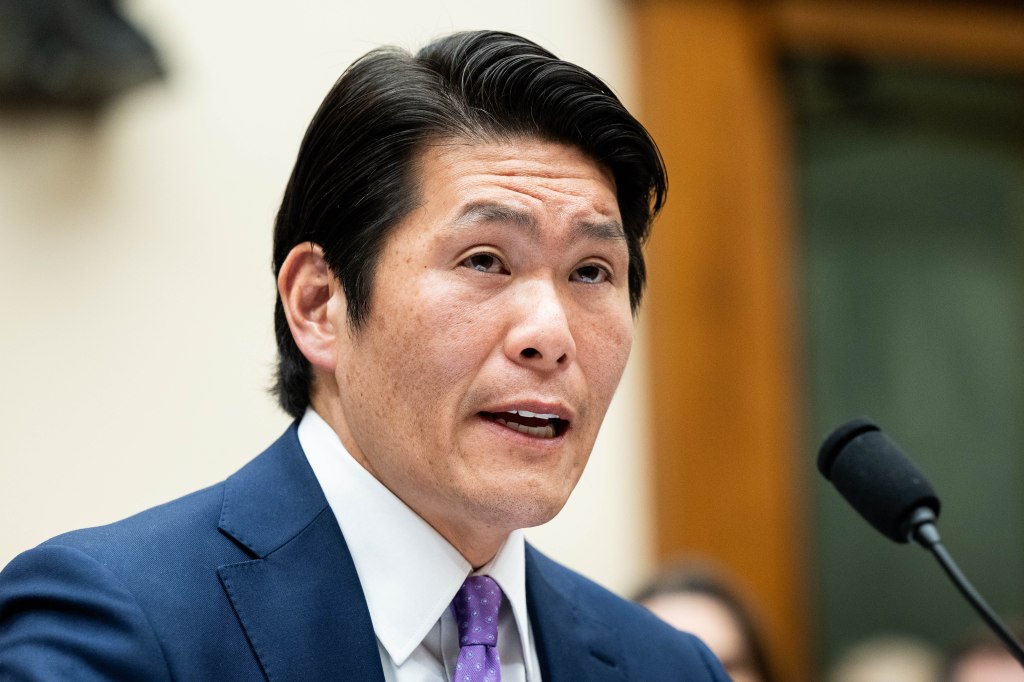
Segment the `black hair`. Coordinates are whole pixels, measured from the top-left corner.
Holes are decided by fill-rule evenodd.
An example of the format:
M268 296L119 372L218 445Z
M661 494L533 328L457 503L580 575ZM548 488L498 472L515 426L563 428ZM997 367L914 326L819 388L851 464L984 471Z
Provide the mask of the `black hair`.
M651 222L664 202L668 182L660 153L648 133L601 80L581 67L562 60L525 38L502 31L460 32L431 43L414 55L396 48L374 49L351 65L330 90L308 127L276 219L273 254L275 276L292 248L308 240L322 246L328 266L341 283L347 300L348 323L357 331L368 315L377 261L389 232L419 203L416 164L424 145L448 137L484 141L503 141L529 137L576 146L613 175L629 253L629 294L634 314L639 304L647 277L642 248L648 238ZM310 401L311 369L292 338L279 295L275 307L275 331L279 354L275 393L283 409L297 419Z

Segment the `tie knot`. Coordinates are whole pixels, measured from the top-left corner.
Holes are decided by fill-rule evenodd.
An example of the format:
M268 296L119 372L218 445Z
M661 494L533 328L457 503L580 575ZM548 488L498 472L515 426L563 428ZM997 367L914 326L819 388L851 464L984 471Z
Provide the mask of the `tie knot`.
M497 636L498 616L502 595L501 589L495 581L488 576L469 576L457 593L452 603L454 613L458 627L460 647L472 645L497 646Z

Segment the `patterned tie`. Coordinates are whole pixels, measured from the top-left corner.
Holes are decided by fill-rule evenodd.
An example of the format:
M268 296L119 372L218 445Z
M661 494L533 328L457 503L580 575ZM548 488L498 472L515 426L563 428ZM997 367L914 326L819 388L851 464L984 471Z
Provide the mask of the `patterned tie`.
M498 614L502 596L501 589L490 576L470 576L465 581L453 600L452 605L459 632L460 652L457 661L453 682L501 682L499 653L496 648L497 640Z

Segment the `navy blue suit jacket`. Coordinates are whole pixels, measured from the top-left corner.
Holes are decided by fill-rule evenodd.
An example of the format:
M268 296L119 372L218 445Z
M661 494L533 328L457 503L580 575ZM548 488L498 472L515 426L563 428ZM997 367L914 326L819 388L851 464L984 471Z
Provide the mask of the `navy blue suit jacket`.
M384 682L376 640L360 583L340 529L302 451L293 426L270 448L224 482L111 525L64 534L18 556L0 575L0 680L271 680ZM546 682L678 681L709 682L729 679L702 643L663 624L646 611L617 597L528 547L526 555L526 593L543 675Z

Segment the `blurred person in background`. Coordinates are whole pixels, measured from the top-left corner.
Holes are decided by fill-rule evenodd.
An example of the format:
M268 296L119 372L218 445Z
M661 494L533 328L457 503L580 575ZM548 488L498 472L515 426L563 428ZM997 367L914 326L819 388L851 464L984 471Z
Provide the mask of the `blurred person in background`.
M1024 682L1024 668L1005 647L1001 641L990 629L978 627L965 636L951 648L943 682ZM1024 623L1018 618L1008 621L1008 627L1018 640L1024 639Z
M916 638L899 635L873 637L854 646L843 654L828 675L828 682L937 682L941 673L942 656L936 648Z
M646 607L657 616L680 631L689 632L703 640L722 663L734 682L780 682L772 671L764 641L750 606L719 569L698 561L686 561L674 564L661 572L635 594L634 600Z

